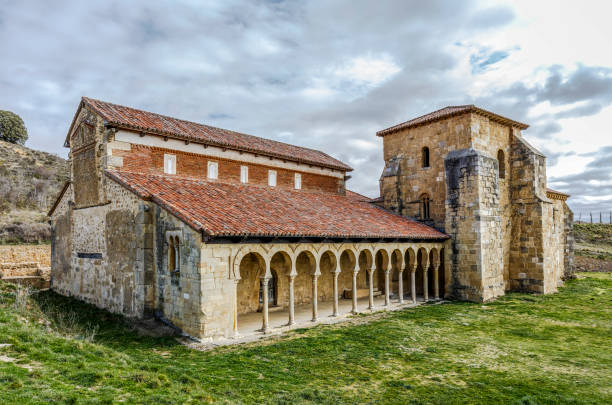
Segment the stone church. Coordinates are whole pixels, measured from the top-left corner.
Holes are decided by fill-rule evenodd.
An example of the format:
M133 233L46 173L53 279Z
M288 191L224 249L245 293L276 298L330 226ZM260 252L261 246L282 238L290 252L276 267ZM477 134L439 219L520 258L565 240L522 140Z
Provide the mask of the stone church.
M471 105L445 108L376 133L383 139L385 167L380 180L381 196L373 200L346 189L351 167L323 152L83 97L63 144L70 149L71 176L49 213L52 230L52 289L135 319L155 316L200 339L230 338L239 335L255 318L261 333L302 322L300 315L306 307L309 322L375 309L396 308L444 298L484 302L510 291L552 293L573 270L572 214L565 202L568 195L546 188L545 157L525 141L520 132L528 126Z

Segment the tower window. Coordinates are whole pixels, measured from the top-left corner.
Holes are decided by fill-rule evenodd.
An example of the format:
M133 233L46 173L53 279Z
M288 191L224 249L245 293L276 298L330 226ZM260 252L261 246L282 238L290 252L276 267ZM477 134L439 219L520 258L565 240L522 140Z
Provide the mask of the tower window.
M210 179L217 179L218 177L218 163L209 161L208 164L207 177Z
M422 167L430 167L430 151L428 147L423 147L422 152Z
M242 183L248 183L248 166L241 166L240 177L241 184Z
M273 187L276 186L276 180L277 174L275 170L269 170L268 173L268 184Z
M424 194L419 198L420 202L420 219L423 220L429 220L430 218L430 204L431 200L427 194Z
M497 154L498 163L499 169L499 178L504 180L505 176L505 156L504 151L500 149Z
M164 173L169 174L176 174L176 155L164 154Z

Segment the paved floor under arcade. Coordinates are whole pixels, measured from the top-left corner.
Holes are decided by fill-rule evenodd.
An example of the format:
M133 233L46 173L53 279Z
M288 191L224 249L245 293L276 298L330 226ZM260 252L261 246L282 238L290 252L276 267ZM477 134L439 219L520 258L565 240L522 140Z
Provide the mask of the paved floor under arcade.
M295 305L295 319L296 323L290 327L287 326L288 318L288 310L274 311L269 311L269 320L271 329L270 334L277 334L291 329L309 327L319 324L326 324L339 322L351 316L352 302L350 299L339 299L339 317L331 317L333 306L332 301L318 303L319 322L312 322L312 304ZM239 316L238 321L239 336L236 340L243 340L248 341L263 336L261 332L262 322L262 314L255 312ZM422 297L417 297L417 304L412 304L409 298L405 299L404 304L400 305L396 298L392 299L389 307L384 307L384 296L378 296L374 298L374 311L392 310L416 306L424 303ZM373 311L368 310L368 297L358 299L357 307L359 312L369 313Z

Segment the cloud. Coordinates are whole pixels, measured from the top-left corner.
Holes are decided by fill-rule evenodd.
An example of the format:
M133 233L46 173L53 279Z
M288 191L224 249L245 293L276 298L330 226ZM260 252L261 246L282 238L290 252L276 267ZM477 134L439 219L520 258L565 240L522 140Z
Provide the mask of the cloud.
M603 67L589 66L579 65L575 70L568 75L563 75L562 68L558 66L554 66L549 69L550 74L543 86L539 87L535 95L537 101L547 101L554 105L563 105L588 100L601 100L607 104L612 103L612 69Z
M554 187L558 187L560 191L565 191L570 193L573 197L571 203L575 210L582 211L596 211L612 207L612 174L612 146L607 146L595 152L586 155L593 157L593 160L588 163L582 172L576 174L556 177L551 177L548 182Z
M477 12L470 20L470 25L479 29L484 29L498 27L510 23L515 17L513 10L505 6L500 5L483 9Z
M184 1L153 3L145 0L97 2L67 1L41 2L23 0L0 9L0 37L4 63L0 64L0 108L15 111L24 118L30 134L29 146L67 155L61 144L82 95L327 151L355 168L349 187L370 196L378 196L378 177L383 168L382 141L374 135L376 131L447 105L472 103L532 125L527 135L545 140L558 133L565 119L591 115L611 104L609 68L581 64L574 67L551 66L537 72L528 72L525 81L492 83L472 97L474 86L489 73L504 72L519 49L512 44L484 43L496 34L501 34L517 17L510 7L482 7L478 1L452 2L445 1L407 2L403 0L379 2L361 0L286 2L228 0L215 2ZM533 115L531 106L547 102L558 107L556 114ZM452 45L466 42L470 47ZM542 80L531 80L540 73Z

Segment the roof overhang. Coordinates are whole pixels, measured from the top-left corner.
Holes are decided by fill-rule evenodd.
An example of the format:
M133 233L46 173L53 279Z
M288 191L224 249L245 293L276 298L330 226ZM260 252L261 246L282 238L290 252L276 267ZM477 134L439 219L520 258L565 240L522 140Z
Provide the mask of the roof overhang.
M430 123L469 113L475 113L486 117L495 122L506 125L518 128L522 130L527 129L529 125L510 119L473 105L459 106L447 113L441 114L435 114L437 111L393 126L379 131L375 134L378 136L383 137L398 131L423 126ZM454 107L444 107L451 109Z

